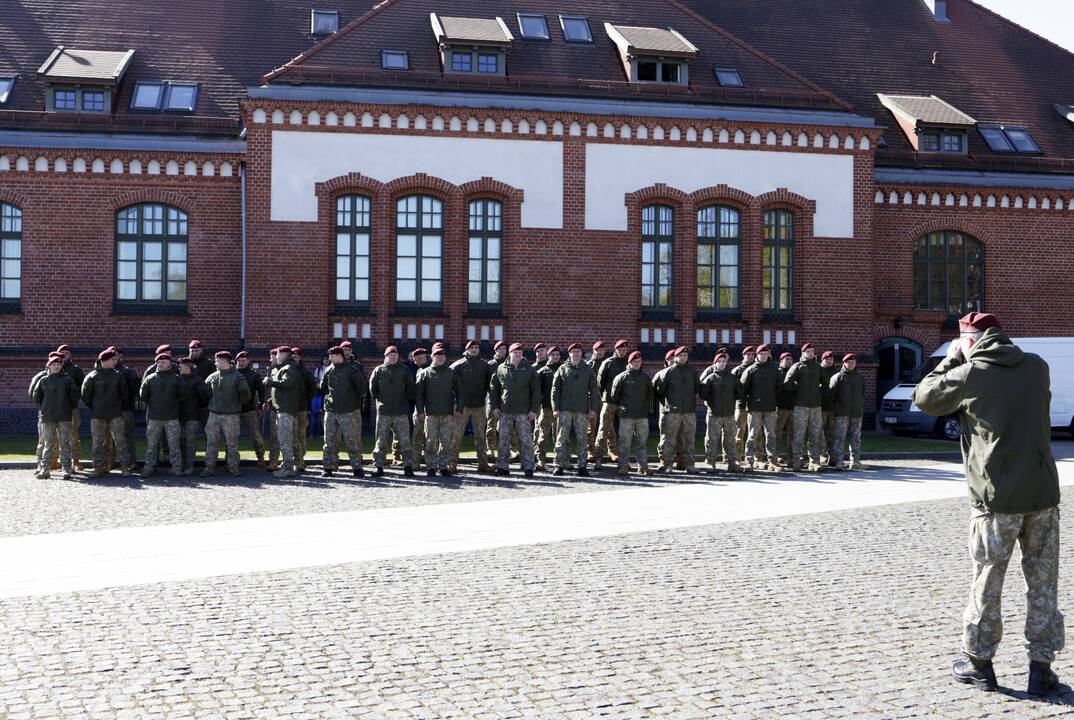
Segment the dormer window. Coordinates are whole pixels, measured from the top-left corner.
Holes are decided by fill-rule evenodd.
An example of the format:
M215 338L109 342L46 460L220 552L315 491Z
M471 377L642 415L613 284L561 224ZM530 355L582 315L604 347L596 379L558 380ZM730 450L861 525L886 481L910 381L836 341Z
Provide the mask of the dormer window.
M441 61L445 73L478 73L486 75L505 75L507 53L514 39L502 18L475 18L440 16L436 13L430 13L430 21L441 52Z
M468 52L460 52L456 51L451 53L451 68L452 72L472 72L472 53Z
M10 76L4 77L0 76L0 105L7 103L15 82L15 76Z
M315 9L311 11L311 34L316 35L331 35L338 31L339 27L339 15L338 11L317 10Z
M965 151L966 132L962 131L935 131L920 133L918 141L918 151L923 152L961 153Z
M625 73L631 82L647 82L688 85L688 62L699 54L697 48L684 37L672 28L661 29L648 27L618 26L606 22L605 27L607 33L619 50Z
M123 52L109 51L81 50L59 46L49 56L38 70L38 75L46 85L46 108L50 111L100 113L111 111L113 98L134 54L133 49Z
M877 96L881 103L891 111L913 149L919 152L950 153L965 153L967 149L967 134L969 129L976 126L976 120L936 96L889 95L878 92Z
M59 89L53 90L53 109L57 110L72 111L77 110L77 91L73 90Z

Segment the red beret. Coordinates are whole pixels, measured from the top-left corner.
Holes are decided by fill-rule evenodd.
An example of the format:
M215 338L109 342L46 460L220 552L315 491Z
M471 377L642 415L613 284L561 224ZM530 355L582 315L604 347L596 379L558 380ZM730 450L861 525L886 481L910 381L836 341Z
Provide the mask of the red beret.
M632 362L636 359L641 359L641 355L640 351L635 350L629 354L628 358L628 362Z
M385 357L390 354L399 352L396 346L392 345L385 348L384 351L384 355Z
M516 342L511 344L508 348L509 352L522 351L523 347L521 343Z
M493 347L494 351L499 349L504 348L508 345L507 344L504 340L500 340L495 343Z
M549 348L549 354L554 353L559 353L561 352L559 347L555 345L554 345Z
M757 353L764 352L770 352L771 350L770 346L766 343L757 346L756 351Z
M116 357L116 354L113 350L107 349L98 354L98 360L103 362L111 359Z
M543 342L539 342L534 345L533 349L535 353L538 350L543 349L546 347L544 343Z
M46 365L52 364L54 362L63 362L63 356L59 353L55 352L49 354L48 359Z
M468 350L472 347L480 347L479 341L475 340L470 340L465 344L464 349Z
M171 352L171 346L167 344L164 344L157 347L155 353L157 354Z
M233 358L232 354L228 351L224 350L223 351L219 351L215 353L214 358L217 359L221 359L232 360Z
M976 332L985 330L994 327L999 328L1000 324L998 318L992 313L970 312L959 320L959 326L960 332Z
M202 344L200 340L194 339L192 340L191 340L188 346L190 348L201 348Z
M327 354L331 355L334 354L342 355L343 353L342 347L338 346L333 346L328 349Z
M249 358L249 354L247 351L243 350L243 351L238 352L235 357L236 359L245 358Z
M301 354L301 348L296 346L291 346L290 350L292 354Z
M604 348L604 344L603 342L598 340L599 341L594 342L591 349L595 350Z
M793 359L792 353L788 352L784 352L780 355L779 360L781 361L786 358L790 358Z
M801 350L804 351L806 350L814 347L812 343L808 342L806 342L801 346Z
M719 357L728 357L728 350L725 348L719 348L715 354L714 359L714 363Z
M61 344L57 349L56 352L69 352L70 350L69 345L65 344Z
M843 356L842 361L844 363L849 361L850 360L856 360L856 354L854 353L848 353Z
M118 347L114 345L110 345L107 349L111 350L117 353L118 354L122 354L122 352Z
M567 349L568 353L576 349L581 350L583 349L581 344L576 342L571 344L570 344Z
M185 356L179 359L179 364L190 365L195 365L196 361L191 357Z
M665 361L670 361L670 360L674 354L674 349L670 350L668 350L665 354Z
M172 361L171 355L167 353L160 353L155 356L154 362L158 362L164 360Z
M289 354L292 352L292 348L290 346L282 345L275 349L277 353L285 352Z
M831 358L829 357L834 358L834 352L830 350L828 350L823 352L821 357L822 359Z
M750 353L755 353L755 349L754 346L746 346L743 350L743 355Z
M617 349L630 346L625 339L621 339L616 341L614 345L614 349Z
M428 354L428 350L423 347L417 347L411 351L410 356L414 357L418 355L423 355Z
M685 346L679 346L672 352L673 356L677 356L683 354L687 354L689 349Z
M434 345L432 349L432 355L446 355L446 353L443 347L444 346Z
M345 340L340 343L339 347L344 348L346 348L353 347L353 343L349 340Z

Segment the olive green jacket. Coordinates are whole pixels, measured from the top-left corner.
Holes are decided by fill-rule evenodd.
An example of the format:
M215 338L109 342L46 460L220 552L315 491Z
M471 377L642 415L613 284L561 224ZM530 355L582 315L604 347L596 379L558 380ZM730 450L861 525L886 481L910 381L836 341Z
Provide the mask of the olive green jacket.
M74 411L78 408L79 400L79 391L72 377L62 372L54 374L46 372L44 376L35 377L32 383L31 396L34 402L38 404L41 419L48 422L70 422Z
M92 371L85 377L81 392L83 403L91 409L91 418L96 419L110 420L120 416L127 401L128 389L126 379L121 372L114 368L107 368L101 367Z
M626 357L620 358L614 354L604 359L596 375L598 387L600 391L603 402L609 402L612 384L614 380L618 375L626 370L628 366L628 361Z
M722 371L710 366L702 376L700 396L715 417L728 417L734 415L736 403L741 393L741 386L734 374L732 368L726 368Z
M252 367L248 365L246 368L237 368L238 372L244 377L251 392L251 398L242 406L242 412L247 412L255 410L266 401L266 390L263 377Z
M731 370L733 376L741 383L741 378L742 374L746 369L754 364L753 362L746 363L745 359ZM746 401L744 393L740 391L736 405L736 409L746 409Z
M675 364L658 372L653 380L654 395L665 412L680 413L695 413L697 408L697 401L700 385L698 374L694 367L687 363L683 365Z
M209 399L208 389L203 379L192 371L189 375L179 374L179 421L185 422L201 420L203 410L207 408Z
M497 368L491 382L490 401L491 409L497 410L506 415L518 415L530 413L537 413L540 409L540 387L536 373L531 365L524 360L517 367L505 362Z
M739 379L748 410L752 412L770 413L777 410L778 393L781 387L782 376L779 369L770 358L767 362L755 362L740 374Z
M326 368L320 380L320 391L324 396L324 409L328 412L342 415L361 410L364 399L368 391L368 387L364 374L359 365L355 363L344 362L337 365L333 364Z
M462 402L464 408L479 408L484 406L488 397L489 387L494 370L487 361L477 357L472 358L464 357L451 364L451 368L459 376L462 387Z
M242 412L242 406L249 401L251 394L249 387L244 377L237 369L231 368L222 371L216 369L205 381L209 394L209 400L208 409L210 413L221 414L238 414Z
M1021 514L1047 509L1058 505L1060 498L1057 470L1051 449L1050 406L1051 400L1049 367L1038 355L1023 353L1000 328L988 328L970 351L965 362L947 357L916 386L912 402L928 414L942 416L958 413L961 425L961 446L971 502L976 507L996 513Z
M180 410L180 382L177 370L173 368L163 372L157 372L145 378L140 386L139 395L141 399L146 405L147 419L154 420L178 420Z
M139 397L141 379L135 369L120 362L116 367L124 377L128 387L128 392L127 401L124 407L124 411L134 411L136 403Z
M824 413L833 412L834 408L834 393L831 389L830 384L831 379L840 369L834 365L831 367L820 366L821 374L821 408Z
M845 417L858 418L863 416L864 406L864 379L856 370L852 371L842 368L830 379L830 387L833 392L833 414L837 417Z
M391 365L385 362L375 368L370 377L370 394L376 402L377 413L387 417L405 415L409 414L410 403L415 398L414 375L402 362Z
M271 394L271 403L275 411L297 416L307 406L306 401L305 379L301 370L292 359L286 363L272 367L268 376L264 380L264 384L269 390Z
M780 383L777 389L777 408L780 410L792 410L795 405L795 393L793 389L788 388L786 380L793 366L785 368L776 366L780 377Z
M653 406L653 393L652 382L646 373L640 368L636 370L629 368L614 378L610 395L610 402L617 406L621 417L635 420L648 418Z
M561 364L553 377L551 400L553 410L557 412L580 413L596 412L600 406L600 393L596 378L596 374L588 364L581 362L576 366L567 361Z
M785 389L793 393L793 406L810 408L821 407L822 401L822 374L823 369L816 360L808 360L802 359L792 366L784 379Z
M424 367L418 371L415 384L415 404L417 413L422 415L443 416L461 412L463 407L462 400L462 381L458 374L448 365L438 367L431 365Z
M556 371L560 368L563 363L557 363L546 362L537 371L541 394L541 404L543 408L552 408L552 389Z

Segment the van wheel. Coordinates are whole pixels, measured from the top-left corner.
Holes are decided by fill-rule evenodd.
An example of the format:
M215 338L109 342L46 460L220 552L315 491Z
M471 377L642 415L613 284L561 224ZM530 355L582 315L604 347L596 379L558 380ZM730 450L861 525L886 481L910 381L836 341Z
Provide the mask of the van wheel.
M961 424L958 416L953 415L942 418L937 422L936 431L936 435L941 438L951 441L959 441L961 434Z

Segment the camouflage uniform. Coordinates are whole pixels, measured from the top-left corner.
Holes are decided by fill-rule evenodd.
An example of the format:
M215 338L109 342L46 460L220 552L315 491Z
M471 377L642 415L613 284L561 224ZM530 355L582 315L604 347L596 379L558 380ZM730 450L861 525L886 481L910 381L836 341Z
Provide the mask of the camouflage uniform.
M437 365L435 361L438 356L434 356L434 362L418 371L415 382L415 417L424 416L422 431L427 470L432 471L448 471L454 459L453 440L455 427L457 423L456 417L461 414L463 403L463 386L461 377L445 363Z
M95 471L101 471L107 468L109 454L113 445L115 449L115 456L120 464L121 469L128 470L132 461L130 449L126 444L125 433L125 422L122 414L109 419L91 418L92 448L94 467Z
M774 462L777 447L775 431L779 392L781 385L781 372L770 359L764 362L756 362L740 373L739 379L748 412L748 438L745 449L745 458L748 466L752 464L757 456L762 463L770 460Z
M391 437L393 433L400 445L400 451L404 466L412 468L412 444L410 434L410 422L407 415L399 415L389 416L378 413L375 425L375 442L373 452L373 464L379 468L384 467L388 450L391 444Z
M748 433L748 421L749 413L744 398L740 397L736 402L735 414L734 415L736 426L736 457L740 458L744 457L745 445ZM753 364L752 361L748 363L744 360L732 369L732 374L737 380L741 380L741 375L749 366Z
M540 386L535 370L523 359L517 367L508 362L499 366L492 377L490 393L490 404L492 409L501 411L496 428L499 439L499 450L497 460L498 469L505 472L510 468L512 434L516 432L521 448L521 464L524 471L532 472L535 466L535 460L532 441L532 424L528 413L536 414L540 408Z
M73 378L61 372L53 374L46 370L34 377L31 383L29 392L31 399L39 406L38 419L39 447L38 458L38 477L44 478L49 477L51 467L56 458L58 444L59 463L65 475L71 474L72 466L69 419L73 408L77 408L79 401L79 389L75 385Z
M207 472L211 472L217 463L219 442L222 436L226 445L226 462L230 471L235 472L239 470L240 455L239 451L240 417L242 405L248 402L252 394L244 377L237 369L231 368L225 370L217 370L209 375L206 382L210 397L208 406L209 414L205 428L206 442L205 463Z
M39 436L42 442L42 453L38 463L38 472L48 477L50 467L58 453L60 465L65 474L70 474L72 469L70 421L52 421L39 419L38 427L39 431Z
M148 419L146 428L147 446L145 458L145 470L150 471L156 466L159 454L159 447L162 434L166 436L168 453L174 475L178 475L182 471L183 461L180 445L181 435L181 428L179 419L163 420Z
M127 400L128 386L125 378L118 370L101 366L94 370L85 377L82 388L82 402L91 409L91 427L93 446L94 472L103 474L108 471L109 437L115 446L115 456L124 472L129 470L132 464L131 449L126 445L125 424L122 414L122 409Z
M616 427L616 413L617 409L614 404L609 401L612 383L616 377L627 369L627 356L620 357L614 353L604 359L595 373L602 400L598 421L597 440L595 451L599 459L606 455L611 459L617 459L619 442Z
M618 437L619 441L618 456L618 468L621 475L629 472L629 460L632 454L637 458L640 473L648 473L647 444L649 432L649 414L652 406L653 396L651 381L642 369L635 370L629 367L613 379L609 399L618 408L619 420Z
M794 394L785 388L784 383L790 368L780 368L781 378L780 388L777 393L777 409L774 430L775 444L769 448L769 462L774 462L779 458L779 454L785 443L787 451L787 462L789 466L795 428L794 421Z
M787 388L795 393L793 416L793 439L790 452L791 465L797 466L802 461L807 435L810 460L814 465L819 465L822 447L823 422L821 405L822 399L821 383L824 369L814 360L802 359L790 369L786 377Z
M410 433L409 405L415 396L414 376L406 366L400 363L392 365L386 361L374 369L370 376L370 395L376 403L377 415L375 427L375 443L373 453L373 463L378 468L383 468L390 448L392 433L398 439L404 468L413 469L413 452Z
M352 469L356 470L362 467L362 460L363 456L361 427L362 417L360 409L347 413L340 413L325 411L323 462L323 468L334 470L338 468L340 440L346 446Z
M339 451L341 443L346 445L352 470L359 472L362 466L361 409L368 392L368 384L364 372L358 363L343 362L331 365L323 372L320 382L320 391L324 396L324 428L323 467L327 472L338 469Z
M487 439L488 420L486 412L486 405L488 398L488 388L493 370L486 361L477 356L472 358L467 356L452 363L450 367L461 377L463 392L463 406L461 414L457 420L453 440L453 452L452 465L457 465L467 424L472 423L474 443L478 465L487 465L491 449L486 445Z
M557 468L567 468L570 458L570 442L572 431L575 437L579 470L586 470L588 458L588 434L590 415L595 414L600 405L600 392L595 373L588 364L581 362L575 365L568 361L560 365L553 378L551 399L552 409L558 413L559 426L555 452L555 461ZM604 442L602 438L598 443L598 453L602 452Z
M219 452L219 444L222 436L226 446L226 462L229 469L238 469L240 459L238 443L241 426L240 425L240 414L219 414L210 412L206 427L206 443L205 460L207 469L216 466Z
M848 433L850 437L850 456L852 465L861 461L861 432L864 398L864 380L859 373L844 368L830 378L830 386L834 393L834 413L836 418L835 442L833 463L835 467L842 467L846 441Z
M427 468L433 470L446 470L453 462L454 457L453 448L453 441L455 429L457 422L455 415L426 415L423 431L426 440L425 449L425 455Z
M653 380L654 395L661 404L664 410L661 442L662 448L662 468L666 471L681 451L687 472L696 472L696 455L695 451L696 431L696 409L700 386L700 381L696 370L688 364L679 365L677 363L657 373Z
M833 465L838 468L843 466L844 455L849 435L849 452L851 464L861 462L861 439L862 417L853 418L845 416L836 416L835 421L835 435Z

